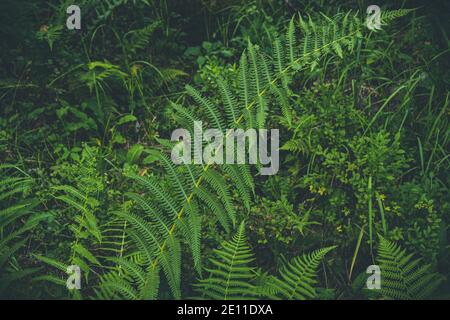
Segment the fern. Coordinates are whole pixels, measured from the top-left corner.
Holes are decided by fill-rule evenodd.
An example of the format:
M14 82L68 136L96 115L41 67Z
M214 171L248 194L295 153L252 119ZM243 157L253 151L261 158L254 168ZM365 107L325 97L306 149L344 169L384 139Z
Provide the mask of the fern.
M287 119L283 118L280 119L280 123L293 133L290 138L279 150L288 150L294 153L299 154L307 154L310 150L310 143L308 143L308 139L305 139L303 132L309 128L313 127L317 121L316 117L313 115L309 115L298 118L297 118L295 112L291 113L296 120L293 126L293 122Z
M379 236L380 241L379 244L377 260L380 266L381 272L381 294L384 298L391 299L399 299L403 300L428 298L436 289L441 283L443 279L439 274L432 272L430 264L422 264L420 259L413 260L413 255L408 253L397 245Z
M231 241L224 241L219 249L214 250L214 257L209 259L212 267L206 269L209 273L208 277L200 280L195 286L201 298L222 300L233 299L253 299L261 297L275 299L295 299L302 300L316 298L315 286L317 283L316 276L319 265L326 254L336 247L330 247L318 250L293 259L279 270L280 278L271 276L256 269L251 263L255 260L253 254L247 243L243 221L239 226L236 234Z
M295 17L290 21L285 39L279 37L275 40L273 53L263 53L256 45L249 43L247 49L241 56L237 79L239 89L235 90L234 82L228 79L216 78L219 103L214 103L216 96L207 97L198 90L190 86L186 86L186 92L189 97L187 106L171 103L177 122L192 133L196 124L203 122L223 132L228 128L264 128L268 113L278 111L269 109L273 106L279 106L283 114L290 115L290 86L294 73L305 67L313 67L322 56L332 54L342 57L345 51L352 51L361 35L361 22L356 15L349 12L330 18L324 16L316 22ZM200 248L200 218L202 211L213 210L225 230L230 230L237 219L231 191L227 184L228 180L232 181L238 198L243 200L244 207L249 209L254 191L253 179L248 166L242 165L215 165L211 163L199 166L189 164L174 166L162 152L154 151L160 163L164 168L168 179L150 176L130 176L144 189L146 193L130 195L140 212L145 212L146 216L141 218L138 212L124 212L121 217L130 223L129 233L138 251L145 252L146 260L142 267L155 273L161 266L174 297L180 297L180 280L181 276L180 247L184 242L188 243L196 269L199 274L201 269ZM325 252L319 252L305 260L313 266ZM294 291L290 297L310 297L314 292L300 293ZM301 41L297 40L298 28L302 34Z
M394 20L401 17L405 16L410 13L416 10L417 9L399 9L397 10L385 10L381 12L381 20L382 24L386 25L390 23Z
M122 250L118 256L106 259L114 265L112 269L100 277L100 282L95 290L97 298L104 299L156 299L158 296L160 267L152 264L159 249L159 245L161 241L160 237L156 229L160 228L160 232L164 234L169 231L163 220L158 216L153 216L153 224L151 218L153 211L146 211L149 215L148 220L132 213L122 211L118 211L114 213L119 221L125 221L129 227L123 230L127 234L126 238L133 242L136 254L127 254L126 256ZM173 250L180 250L177 246L172 244L172 249L168 251L173 256L165 256L163 259L164 270L168 275L174 297L179 297L178 278L173 273L176 263L175 258L181 255ZM129 196L139 202L140 200L133 194L129 194ZM127 251L133 251L131 244ZM175 263L172 267L170 263Z
M34 210L38 204L38 200L28 196L34 184L34 180L19 168L17 166L6 164L1 164L0 169L0 271L0 297L11 297L13 292L9 291L14 288L21 279L37 272L39 268L23 268L21 265L21 251L30 235L29 231L33 229L39 222L47 218L49 214L43 213L35 213Z
M208 278L200 280L196 286L203 298L221 300L244 299L254 298L255 294L255 286L251 284L255 277L255 268L249 265L254 259L253 254L247 243L243 221L239 226L236 234L231 241L224 241L219 249L214 250L215 256L209 260L214 269L210 268L205 269L210 273Z
M328 247L322 249L316 250L309 254L305 254L300 257L293 258L293 259L279 270L280 276L279 278L274 277L268 278L263 292L269 297L273 299L290 299L301 300L316 298L315 284L317 284L316 275L319 265L326 254L336 247Z
M139 264L130 259L114 257L109 260L117 265L117 269L102 276L99 286L95 290L97 298L104 299L126 299L130 300L149 299L156 299L157 297L159 285L159 268L147 270Z
M155 21L140 29L132 30L128 32L124 35L124 47L128 53L134 53L139 50L143 49L148 46L151 36L160 25L161 21Z
M99 228L102 233L102 240L100 248L97 250L100 252L97 257L101 258L106 259L111 256L119 257L123 257L125 253L129 251L130 245L130 240L126 232L128 225L127 221L119 217L116 213L110 220L103 224Z
M61 272L67 272L64 268L70 265L75 265L79 266L87 280L93 267L101 268L102 264L97 255L94 249L98 249L103 240L102 233L98 221L97 214L101 205L100 196L104 188L104 182L97 170L97 149L85 145L83 150L81 159L76 164L76 172L74 178L73 177L75 186L66 185L56 186L52 188L55 193L55 199L66 205L71 218L69 228L72 234L72 242L70 248L70 256L60 261L54 258L37 254L35 257L41 262L55 268L60 271L47 275L38 277L33 280L37 281L50 281L58 284L65 285L58 276Z

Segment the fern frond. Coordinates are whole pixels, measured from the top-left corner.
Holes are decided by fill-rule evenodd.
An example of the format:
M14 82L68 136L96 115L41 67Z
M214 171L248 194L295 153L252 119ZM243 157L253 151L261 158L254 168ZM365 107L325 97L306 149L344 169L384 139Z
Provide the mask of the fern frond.
M160 213L158 209L152 207L152 203L148 201L142 196L135 193L126 193L127 196L140 206L141 209L145 212L147 216L152 222L154 227L158 229L160 234L168 234L169 232L170 219Z
M187 184L182 175L178 174L177 169L171 160L163 153L157 150L150 150L149 153L159 160L163 165L172 189L180 201L185 201L188 197L189 192L190 194L190 190L188 190Z
M267 82L267 78L265 78L265 74L262 69L260 62L262 57L258 55L256 50L253 44L249 42L248 47L248 53L250 64L251 76L252 82L249 83L253 88L253 90L257 93L256 98L257 104L256 119L256 123L258 128L264 128L266 116L267 108L267 102L264 96L264 89Z
M194 263L194 267L199 274L201 273L201 220L197 203L195 200L191 200L186 207L186 218L182 221L178 220L178 227L182 232L184 236L191 251Z
M278 299L289 299L302 300L316 298L316 292L314 287L317 282L316 275L319 265L326 254L336 247L328 247L322 249L316 250L309 254L305 254L299 257L294 258L279 270L280 276L279 278L274 277L268 281L267 286L269 287L264 291L267 293L271 293L269 298Z
M237 102L234 96L231 92L230 86L228 84L225 80L219 77L217 80L218 87L224 104L224 109L228 119L228 128L233 128L236 126L239 113Z
M287 67L287 66L285 62L284 52L282 48L281 41L280 37L276 37L273 44L274 65L274 69L276 74L280 74L281 83L283 88L288 91L288 86L289 82L288 75L282 71Z
M252 252L247 243L243 221L239 226L236 234L231 241L224 241L219 249L214 250L215 256L209 260L213 267L205 269L210 273L208 278L201 279L196 286L203 298L220 300L243 299L252 299L255 295L255 286L250 283L255 277L255 269L249 265L254 259Z
M198 104L204 108L208 115L208 119L211 123L213 125L223 133L225 128L226 128L224 120L218 115L218 110L214 104L208 99L202 96L196 89L191 86L187 85L186 87L186 91Z
M241 165L230 165L226 164L222 166L225 173L226 172L235 185L239 192L239 194L244 205L249 212L250 208L250 205L252 197L252 192L251 185L249 188L250 181L246 182L248 180L250 180L248 176L244 180L242 176L248 173L245 169L244 165L242 165L242 170L238 170ZM234 225L234 218L233 223Z
M399 18L407 15L412 12L416 10L417 9L398 9L396 10L383 10L381 13L381 20L382 24L386 25Z
M176 300L181 298L181 291L180 287L181 281L181 274L179 270L181 269L181 249L179 241L175 237L171 235L166 240L166 249L161 253L159 261L162 267L162 269L165 275L173 296Z
M232 201L230 193L227 187L224 179L217 171L213 169L209 169L208 171L203 174L203 176L206 181L216 194L218 194L222 202L231 221L236 221L236 213Z
M292 64L296 61L297 57L296 35L295 28L294 19L294 15L290 20L286 34L286 43L288 56L287 57L289 62Z
M194 113L194 112L183 106L171 102L171 106L176 112L176 121L184 128L190 132L194 132L194 124L200 122L201 118L197 117ZM200 129L202 128L197 128Z
M156 198L160 203L165 210L174 217L176 217L178 213L178 207L177 203L174 198L170 196L167 192L154 177L146 177L135 175L129 175L129 177L133 179L146 188L148 192Z
M377 260L380 266L381 272L381 295L388 299L397 299L404 300L428 298L442 282L443 278L438 274L432 272L431 267L429 264L422 265L420 259L412 260L413 255L409 254L394 243L387 240L379 235L380 240L379 244Z
M195 190L195 194L198 198L200 200L208 206L211 211L215 214L219 222L228 234L230 231L230 218L224 207L218 197L213 194L214 193L207 192L205 188L199 188Z
M6 297L8 290L12 289L16 282L27 276L35 273L38 269L22 269L21 250L25 245L29 236L28 231L32 230L40 221L48 218L48 214L34 213L34 209L38 206L38 200L28 196L34 184L34 180L29 177L25 172L16 166L4 163L0 165L0 252L0 297ZM14 260L14 268L12 263Z
M159 286L159 268L153 269L145 269L138 263L128 258L110 258L109 260L117 265L115 269L101 276L99 285L95 290L97 298L106 300L115 299L130 299L134 300L141 299L152 300L157 298Z
M123 257L128 250L130 246L130 241L127 235L126 231L128 226L128 222L126 220L119 217L117 212L111 212L114 214L114 218L99 227L103 233L101 246L98 249L99 253L97 257L105 259L110 258L111 256L120 258Z
M248 65L247 53L248 52L244 51L240 58L240 62L238 78L238 82L240 90L240 97L242 102L245 107L242 115L238 119L236 125L241 121L241 117L245 118L246 128L254 128L254 122L253 115L246 107L250 105L254 97L254 92L253 88L249 85L250 81L250 77Z
M127 277L120 274L116 272L111 272L101 277L100 288L99 290L95 290L98 298L107 300L116 299L123 299L134 300L139 299L139 294L137 290L131 285L131 281Z
M133 53L146 47L147 47L150 40L150 38L155 31L160 25L161 21L158 20L151 23L140 29L128 31L124 36L124 40L125 44L124 47L128 52Z

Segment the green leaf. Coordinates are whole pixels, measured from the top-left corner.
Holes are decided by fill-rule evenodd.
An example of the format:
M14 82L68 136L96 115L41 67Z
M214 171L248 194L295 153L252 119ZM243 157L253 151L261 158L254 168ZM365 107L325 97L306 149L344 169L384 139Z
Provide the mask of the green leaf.
M126 158L126 162L130 164L137 162L142 153L144 149L143 145L137 144L135 145L134 145L128 150Z
M137 121L137 117L136 117L133 115L129 114L129 115L122 116L117 122L117 125L120 125L125 124L131 122Z
M97 265L101 265L100 263L94 255L80 243L77 243L73 248L75 252L86 259L90 262Z

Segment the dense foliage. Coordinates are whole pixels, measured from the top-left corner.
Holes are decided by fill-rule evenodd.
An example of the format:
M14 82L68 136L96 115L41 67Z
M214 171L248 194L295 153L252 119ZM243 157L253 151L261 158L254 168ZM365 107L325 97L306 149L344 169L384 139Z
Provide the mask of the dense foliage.
M448 2L380 1L382 30L370 31L366 25L367 1L119 0L76 0L82 11L82 30L66 29L67 8L73 1L2 0L0 6L0 298L47 299L393 299L450 298L449 115L449 77ZM206 128L227 129L276 128L280 130L280 171L272 176L259 175L259 164L174 164L170 157L172 131L181 127L193 132L200 120ZM367 266L381 266L381 290L367 290ZM80 266L82 290L66 289L69 265Z

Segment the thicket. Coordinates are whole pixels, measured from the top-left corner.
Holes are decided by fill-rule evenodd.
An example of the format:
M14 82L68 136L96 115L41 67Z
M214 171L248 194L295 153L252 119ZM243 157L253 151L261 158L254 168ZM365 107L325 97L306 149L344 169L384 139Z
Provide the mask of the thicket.
M382 30L370 31L365 25L367 1L319 1L81 0L82 30L66 30L66 9L73 1L2 0L0 4L0 298L67 299L168 299L191 298L222 299L411 299L450 297L449 217L449 77L448 6L447 2L380 2ZM203 121L205 128L280 128L280 171L274 176L261 176L256 165L174 165L170 158L171 132L179 127L194 131L194 121ZM82 270L82 290L66 290L66 267L77 264ZM375 264L381 266L381 290L366 289L366 267Z

